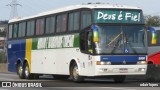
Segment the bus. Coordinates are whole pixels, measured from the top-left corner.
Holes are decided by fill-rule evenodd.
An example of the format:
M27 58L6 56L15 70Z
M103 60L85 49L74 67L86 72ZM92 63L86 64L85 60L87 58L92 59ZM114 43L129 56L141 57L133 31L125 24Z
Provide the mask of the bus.
M142 75L146 74L147 66L146 62L147 60L147 44L146 31L143 14L142 10L138 7L118 5L104 4L84 4L80 5L74 5L45 12L29 17L15 19L9 20L9 26L7 46L8 64L8 70L12 72L17 72L17 73L21 79L33 79L45 74L49 75L53 75L54 79L66 79L68 78L76 82L84 81L85 77L111 77L116 82L123 82L127 75Z
M148 40L148 63L153 64L160 64L160 59L159 61L160 57L160 40L158 40L160 37L160 27L148 27L148 31L149 30L147 34Z
M147 64L148 62L147 78L145 79L149 80L156 81L160 80L160 75L159 77L160 73L160 39L159 41L160 35L160 27L148 27L147 33L148 43L148 59Z

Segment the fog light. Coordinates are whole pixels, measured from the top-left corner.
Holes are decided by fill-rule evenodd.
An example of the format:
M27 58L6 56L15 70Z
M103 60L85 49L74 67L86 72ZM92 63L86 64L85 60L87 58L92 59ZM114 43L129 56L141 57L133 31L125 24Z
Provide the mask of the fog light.
M106 68L102 68L98 70L101 72L107 72L109 70Z
M144 72L145 70L145 68L139 68L138 71L140 72Z

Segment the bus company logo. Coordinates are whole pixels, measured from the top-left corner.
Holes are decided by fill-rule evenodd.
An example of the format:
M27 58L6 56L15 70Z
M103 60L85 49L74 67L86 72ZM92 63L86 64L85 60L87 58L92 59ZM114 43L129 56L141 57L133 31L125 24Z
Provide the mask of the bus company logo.
M74 35L66 35L64 36L59 36L44 38L39 38L38 41L37 45L37 49L43 49L56 48L71 47L75 46L74 45Z
M11 82L2 82L2 87L11 87Z

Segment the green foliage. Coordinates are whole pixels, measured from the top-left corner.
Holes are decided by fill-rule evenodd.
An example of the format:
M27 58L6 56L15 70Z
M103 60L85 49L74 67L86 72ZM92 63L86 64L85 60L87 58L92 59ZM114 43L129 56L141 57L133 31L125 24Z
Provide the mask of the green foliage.
M0 52L0 63L2 60L2 54Z
M160 26L160 16L156 16L146 15L145 18L146 22L146 26L151 26L156 27Z

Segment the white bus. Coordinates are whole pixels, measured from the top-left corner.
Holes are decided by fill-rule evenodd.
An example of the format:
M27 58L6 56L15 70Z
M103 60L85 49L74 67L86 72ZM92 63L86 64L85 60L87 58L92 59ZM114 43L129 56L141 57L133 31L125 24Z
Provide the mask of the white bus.
M136 7L118 5L102 4L86 4L82 5L75 5L57 9L52 11L45 12L34 16L17 19L13 19L9 21L8 42L7 40L8 48L7 46L8 56L8 67L9 71L16 72L20 78L31 79L36 78L40 75L45 74L50 74L54 76L54 78L66 78L70 77L73 81L83 81L85 77L104 77L111 76L117 82L123 82L126 75L144 75L146 72L147 48L146 35L144 25L144 19L142 11L140 8Z

